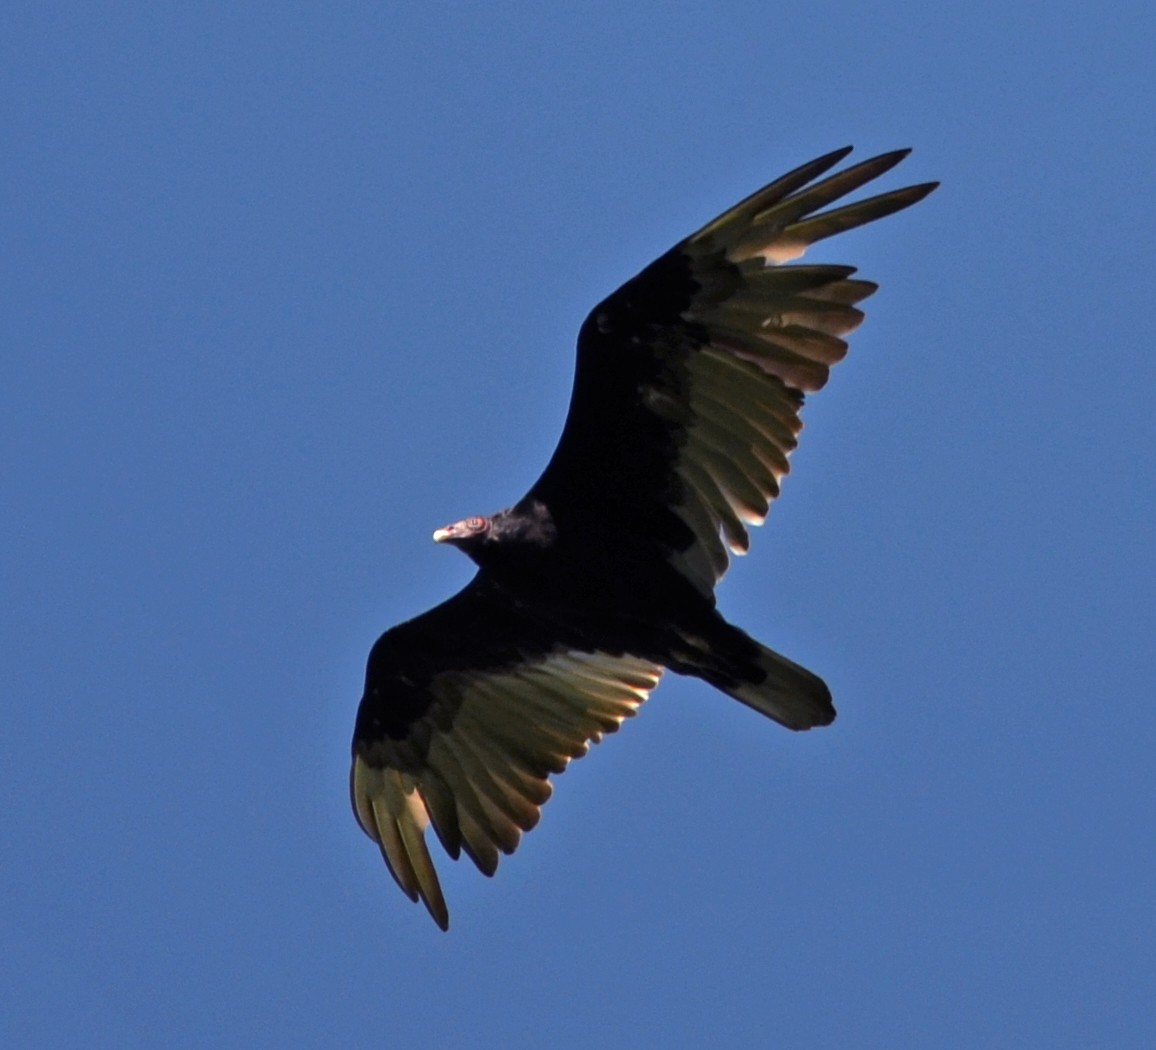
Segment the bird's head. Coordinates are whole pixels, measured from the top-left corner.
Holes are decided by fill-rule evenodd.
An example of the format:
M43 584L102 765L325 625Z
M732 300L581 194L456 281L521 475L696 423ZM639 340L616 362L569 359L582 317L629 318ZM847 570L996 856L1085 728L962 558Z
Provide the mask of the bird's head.
M473 516L435 530L433 534L434 541L440 543L448 543L468 553L475 549L487 539L492 527L492 518Z

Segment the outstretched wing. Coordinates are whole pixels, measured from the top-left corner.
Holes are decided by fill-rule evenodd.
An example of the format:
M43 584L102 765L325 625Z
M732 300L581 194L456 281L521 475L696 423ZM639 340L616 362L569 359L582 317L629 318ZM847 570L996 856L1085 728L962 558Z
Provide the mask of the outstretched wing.
M660 257L593 310L580 331L575 382L566 427L549 466L528 495L548 505L557 521L599 520L651 543L707 596L728 566L727 549L744 554L749 544L747 525L761 525L788 469L787 457L797 443L804 394L820 389L848 347L843 338L864 319L856 304L875 292L876 284L852 278L853 266L787 264L817 241L901 210L925 197L937 184L928 182L825 211L819 210L894 167L909 151L895 151L814 182L850 152L847 147L796 169L744 200Z
M384 634L372 649L354 735L351 793L355 814L364 831L379 844L387 866L402 889L414 902L420 898L441 928L448 928L448 911L423 833L431 823L447 852L456 860L463 849L483 873L493 875L501 853L513 853L523 832L533 828L552 789L548 779L633 715L659 680L661 667L625 654L604 652L576 637L561 639L556 626L534 619L487 584L483 573L451 600Z

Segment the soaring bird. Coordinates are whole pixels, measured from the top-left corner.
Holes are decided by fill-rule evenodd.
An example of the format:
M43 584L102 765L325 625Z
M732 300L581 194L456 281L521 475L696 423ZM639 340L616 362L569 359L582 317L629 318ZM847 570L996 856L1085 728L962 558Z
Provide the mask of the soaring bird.
M810 244L914 205L938 185L928 182L822 210L900 163L910 150L887 153L821 178L851 152L847 147L825 155L773 181L670 249L593 309L580 328L572 399L560 441L545 471L521 501L490 516L473 516L434 531L434 540L459 548L479 566L471 582L453 598L381 635L371 650L352 743L351 797L358 823L377 844L398 886L447 930L448 910L425 838L430 825L452 859L464 851L487 876L537 822L552 789L549 779L634 714L666 670L698 678L793 731L828 725L836 715L823 680L734 627L717 611L713 589L728 567L728 554L747 551L750 526L763 523L797 444L804 395L822 388L864 314L855 306L878 289L849 266L795 264Z

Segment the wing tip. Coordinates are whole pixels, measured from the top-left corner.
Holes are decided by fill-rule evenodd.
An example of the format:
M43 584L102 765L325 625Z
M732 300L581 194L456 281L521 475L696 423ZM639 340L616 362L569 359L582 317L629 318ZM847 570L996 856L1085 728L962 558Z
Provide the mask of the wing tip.
M443 901L440 908L436 908L430 901L426 900L425 902L427 910L439 928L444 932L448 932L450 924L448 910Z
M942 184L939 180L935 180L917 184L907 188L905 192L910 196L909 204L914 204L928 196Z
M809 163L816 166L823 165L827 168L839 163L847 157L853 152L855 147L852 145L845 145L829 152Z
M355 754L350 777L350 784L354 813L363 831L377 843L387 869L403 893L414 903L421 901L440 929L448 930L449 914L439 880L425 841L425 830L429 823L428 812L424 802L414 786L407 787L398 771L375 767L360 754Z

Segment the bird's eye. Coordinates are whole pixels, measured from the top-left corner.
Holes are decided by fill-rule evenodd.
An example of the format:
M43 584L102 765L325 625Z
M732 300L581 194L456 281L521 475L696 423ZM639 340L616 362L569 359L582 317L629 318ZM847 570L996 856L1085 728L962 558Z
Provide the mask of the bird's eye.
M467 519L467 527L472 531L479 531L485 527L485 519L478 516Z

